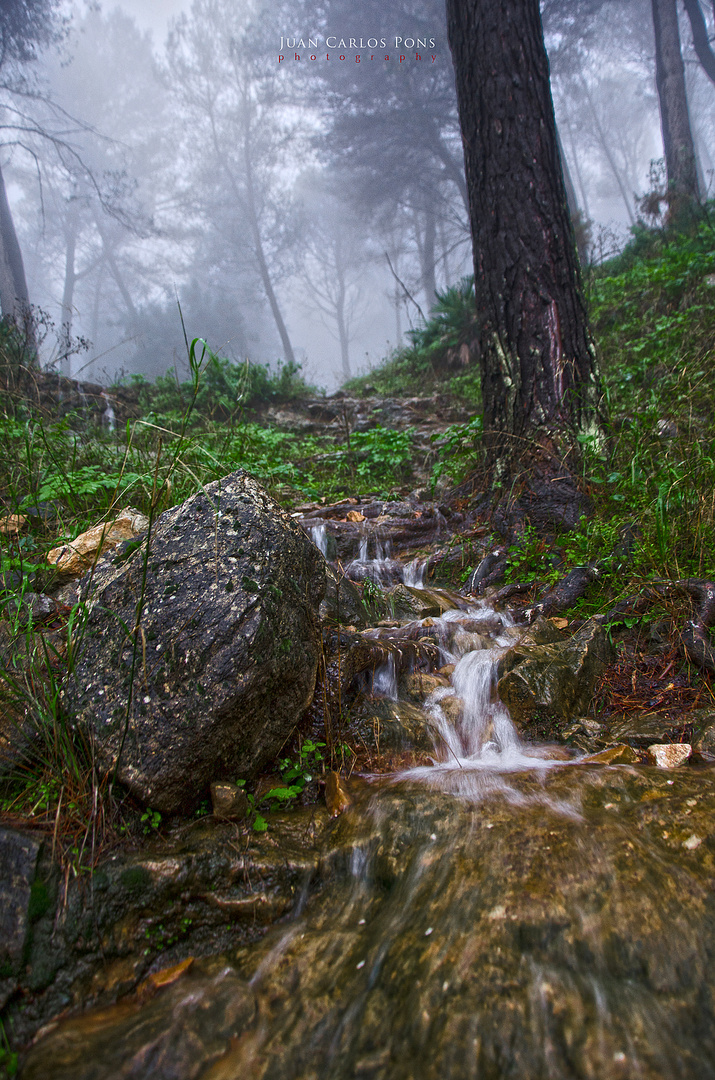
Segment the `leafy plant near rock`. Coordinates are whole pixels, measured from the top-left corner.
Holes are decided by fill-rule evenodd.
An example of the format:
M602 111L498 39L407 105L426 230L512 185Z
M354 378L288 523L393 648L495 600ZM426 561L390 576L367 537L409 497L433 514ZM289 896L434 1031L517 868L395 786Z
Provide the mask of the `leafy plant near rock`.
M317 773L324 768L324 742L305 739L300 746L297 761L289 757L280 759L279 768L282 782L280 786L273 787L259 795L247 792L247 797L250 810L250 824L255 832L264 832L268 827L268 822L260 811L264 809L270 812L280 808L287 808L294 804ZM245 788L247 782L241 778L236 782L239 787Z

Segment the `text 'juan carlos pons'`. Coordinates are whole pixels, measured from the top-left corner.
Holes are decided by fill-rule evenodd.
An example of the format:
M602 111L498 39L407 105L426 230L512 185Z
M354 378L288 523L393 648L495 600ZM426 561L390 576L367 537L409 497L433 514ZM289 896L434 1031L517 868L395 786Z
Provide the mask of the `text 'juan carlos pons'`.
M386 38L340 38L336 36L329 36L324 39L327 50L343 50L336 58L340 61L346 61L348 52L355 54L349 58L356 62L380 60L386 61L395 60L400 63L408 62L408 55L399 50L424 50L424 53L414 52L414 61L435 63L437 55L427 51L435 48L436 42L435 38L403 37L395 36L395 52L391 55L382 51L389 48ZM285 51L295 49L293 58L287 57L295 62L300 60L317 61L321 38L280 37L278 64L286 60ZM325 53L325 60L332 59L329 51Z

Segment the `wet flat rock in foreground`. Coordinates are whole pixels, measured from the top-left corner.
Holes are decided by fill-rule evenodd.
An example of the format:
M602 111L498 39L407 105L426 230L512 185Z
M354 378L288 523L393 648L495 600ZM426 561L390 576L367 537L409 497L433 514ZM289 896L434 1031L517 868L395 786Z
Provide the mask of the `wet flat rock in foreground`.
M470 802L408 782L369 789L328 828L318 871L322 883L304 909L275 926L262 941L207 960L197 960L166 985L124 1000L117 1007L62 1022L31 1049L21 1073L25 1080L107 1080L118 1077L290 1080L493 1078L707 1078L715 1076L715 899L715 772L583 764L518 774L484 775L479 802Z

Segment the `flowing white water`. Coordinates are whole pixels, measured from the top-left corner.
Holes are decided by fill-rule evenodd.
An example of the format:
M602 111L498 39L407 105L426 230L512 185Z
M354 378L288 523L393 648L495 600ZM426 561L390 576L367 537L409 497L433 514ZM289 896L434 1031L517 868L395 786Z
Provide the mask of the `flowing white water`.
M398 700L398 683L395 659L394 654L391 653L387 661L375 669L372 688L374 693L391 700Z
M325 523L312 525L310 528L310 535L313 542L320 551L323 556L327 558L327 532Z
M416 558L404 567L402 577L403 583L409 587L420 588L424 587L424 583L425 575L429 560Z
M500 700L496 692L499 659L514 640L513 621L506 613L498 613L482 602L466 611L448 611L440 620L433 620L442 642L441 657L443 664L455 664L449 687L438 688L427 697L425 706L440 737L432 765L414 768L402 774L468 799L477 801L497 792L522 803L526 796L511 790L503 774L528 770L542 771L568 763L549 756L548 749L522 743L506 707ZM558 805L552 809L578 816L574 807ZM494 621L502 625L495 632Z
M392 542L388 539L383 542L376 535L374 543L374 558L369 558L369 538L365 535L360 538L358 557L350 563L349 571L361 571L355 575L358 580L370 579L377 584L385 586L400 581L410 587L423 588L428 559L415 559L404 566L394 557Z
M113 434L116 428L116 415L110 400L103 392L101 396L105 402L105 409L101 418L101 423L106 426L109 433Z

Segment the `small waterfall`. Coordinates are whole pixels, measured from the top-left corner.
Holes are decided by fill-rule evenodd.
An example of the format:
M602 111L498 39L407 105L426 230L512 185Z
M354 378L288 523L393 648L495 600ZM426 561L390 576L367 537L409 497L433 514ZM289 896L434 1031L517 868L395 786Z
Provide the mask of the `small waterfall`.
M415 559L406 566L394 556L392 543L389 539L384 542L375 536L374 557L369 559L369 542L367 534L360 538L358 555L348 566L348 576L357 581L369 580L384 587L401 582L410 587L423 589L428 559Z
M327 558L327 549L328 543L326 525L323 523L310 526L310 535L313 542L324 557Z
M74 380L76 391L80 401L82 409L86 417L89 409L89 401L83 387L82 383L78 380Z
M440 619L433 621L443 643L440 649L442 663L454 665L449 687L438 688L426 698L425 707L432 719L440 741L435 750L433 765L411 769L403 774L473 801L478 801L498 791L507 798L523 800L505 781L503 774L523 770L545 770L565 763L553 759L542 749L522 742L506 708L496 693L499 660L513 639L508 632L513 622L507 614L494 611L483 602L465 612L449 611ZM483 632L463 628L460 624L466 621L483 628ZM573 807L554 807L559 812L574 815Z
M363 534L360 539L358 557L350 562L346 570L347 576L356 581L362 581L369 580L380 586L385 587L400 581L402 572L402 564L392 557L392 545L389 540L384 544L376 537L375 542L375 558L369 559L368 536Z
M102 425L106 426L107 430L112 435L116 429L116 415L111 402L107 395L102 391L101 396L105 403L105 408L101 418Z
M394 654L390 653L389 657L385 663L376 668L373 677L373 692L381 696L393 701L398 699L398 684L396 666Z
M425 583L425 576L429 560L416 558L404 567L402 578L404 584L409 587L418 588L423 588Z

